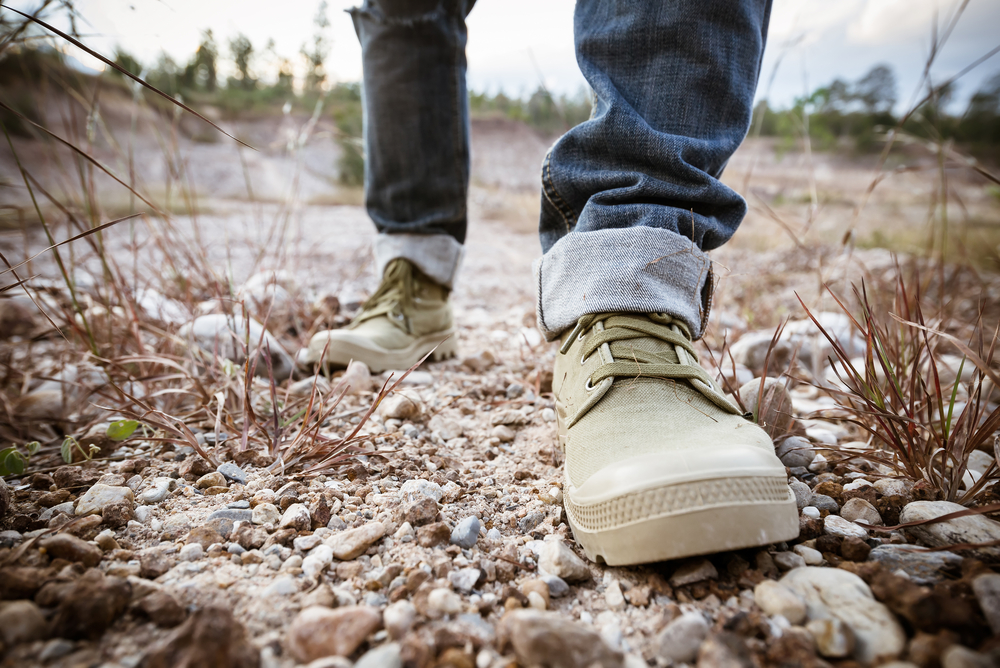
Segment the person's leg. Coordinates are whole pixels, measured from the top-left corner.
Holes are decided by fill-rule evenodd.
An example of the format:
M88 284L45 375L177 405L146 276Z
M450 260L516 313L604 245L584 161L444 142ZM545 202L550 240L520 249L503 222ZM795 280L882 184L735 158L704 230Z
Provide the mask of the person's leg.
M374 244L376 271L382 282L348 328L316 333L298 360L307 365L321 362L342 367L352 360L366 363L374 371L409 368L432 350L434 360L454 355L457 349L449 297L459 268L466 232L469 171L469 127L465 48L467 36L465 18L476 0L369 0L351 11L363 56L364 142L366 152L365 195L367 209L379 233Z
M696 338L701 336L711 293L710 263L703 252L719 247L733 234L747 210L742 198L718 180L728 160L748 132L770 9L770 0L664 0L660 2L578 0L575 16L577 60L597 99L592 119L567 132L552 148L543 165L543 189L540 233L544 256L538 264L539 324L550 339L575 324L583 314L606 311L667 312L683 320Z
M406 258L436 282L451 288L459 265L466 233L469 168L469 128L465 49L467 37L465 18L476 0L365 0L363 5L350 11L362 47L364 100L365 195L367 211L380 232L375 245L378 274L395 258Z
M746 419L700 366L691 342L703 334L712 291L711 264L705 252L720 245L732 235L745 213L745 202L717 179L748 129L770 6L769 0L664 0L660 2L578 0L575 24L578 62L598 98L592 119L571 130L555 144L544 164L540 234L545 255L536 263L539 324L549 339L560 338L553 379L560 444L566 453L564 503L573 534L591 558L618 565L663 560L783 541L798 535L798 516L785 471L766 432Z

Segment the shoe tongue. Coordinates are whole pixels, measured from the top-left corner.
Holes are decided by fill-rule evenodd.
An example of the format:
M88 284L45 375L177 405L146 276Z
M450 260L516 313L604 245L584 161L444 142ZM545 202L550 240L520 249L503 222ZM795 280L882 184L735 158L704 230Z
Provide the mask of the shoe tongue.
M636 338L614 341L609 344L612 355L616 360L625 361L637 358L641 361L648 360L657 363L679 364L680 361L673 344L651 336L637 336ZM604 323L606 328L608 323Z

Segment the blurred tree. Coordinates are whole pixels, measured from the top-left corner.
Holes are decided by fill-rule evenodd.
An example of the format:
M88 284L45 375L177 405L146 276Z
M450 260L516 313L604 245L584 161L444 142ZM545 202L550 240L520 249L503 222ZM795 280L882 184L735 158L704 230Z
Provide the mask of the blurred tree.
M198 89L210 92L215 92L217 84L217 67L218 51L212 30L208 29L204 32L202 41L191 60L185 68L183 76L183 87L190 89Z
M875 66L865 75L855 83L852 97L863 104L866 111L870 114L891 112L897 100L896 79L892 68L887 65L881 64Z
M254 90L257 86L257 81L252 75L250 71L251 62L254 56L254 51L253 46L249 38L244 33L238 33L236 37L229 40L229 48L237 70L237 77L235 77L235 82L238 87L244 90Z
M300 50L307 63L307 69L305 81L305 90L314 93L321 90L326 80L325 61L329 53L329 41L326 35L326 31L330 24L327 15L327 1L323 0L320 4L314 19L314 23L316 30L311 48L304 44Z
M276 72L275 80L270 89L280 97L285 97L293 93L294 83L294 77L292 68L292 64L290 60L278 54L275 42L272 37L268 42L264 50L270 68L274 68Z
M179 81L180 68L174 60L164 52L161 52L156 63L147 75L146 80L150 85L171 96L175 96L180 92Z
M116 47L114 54L114 62L121 67L133 75L138 76L143 72L143 65L131 54L120 47ZM112 70L113 74L123 78L125 76L116 70Z
M980 89L971 96L968 106L960 121L958 132L960 139L971 144L976 147L978 153L983 153L996 160L1000 153L997 149L1000 145L1000 71L986 81ZM995 147L991 153L986 147Z

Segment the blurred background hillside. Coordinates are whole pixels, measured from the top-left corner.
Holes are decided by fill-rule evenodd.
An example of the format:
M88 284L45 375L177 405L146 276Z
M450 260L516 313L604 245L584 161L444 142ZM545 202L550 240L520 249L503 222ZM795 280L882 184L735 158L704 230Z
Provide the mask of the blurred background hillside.
M21 17L0 9L0 26L8 42L0 53L0 79L5 105L0 116L14 144L0 146L0 222L9 229L37 216L10 149L13 145L29 170L62 183L64 204L98 207L110 217L135 211L136 198L104 174L93 174L89 204L81 200L71 153L33 123L84 143L125 182L142 185L160 208L178 213L219 210L229 201L294 202L303 205L360 205L364 169L359 52L344 3L305 2L298 13L277 15L264 4L219 2L200 10L186 3L138 5L112 1L60 2L6 4L44 17L169 96L179 99L257 150L245 151L214 128L37 25L13 35ZM850 2L835 10L807 0L784 0L774 4L770 38L749 138L728 166L724 180L746 197L752 209L736 245L753 248L800 244L805 240L916 251L971 252L976 263L996 266L1000 239L1000 190L993 175L1000 160L1000 74L994 34L983 26L1000 20L1000 11L992 2L908 3L905 12L886 13L886 3ZM589 118L590 94L572 59L572 2L560 0L535 9L530 4L481 1L469 17L470 104L473 117L473 210L527 231L536 225L539 166L547 148L566 129Z

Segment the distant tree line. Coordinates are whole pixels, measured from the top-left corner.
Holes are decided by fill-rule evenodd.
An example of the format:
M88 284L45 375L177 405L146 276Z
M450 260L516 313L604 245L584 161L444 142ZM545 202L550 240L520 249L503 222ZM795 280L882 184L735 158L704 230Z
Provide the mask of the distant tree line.
M755 109L750 132L782 138L778 149L794 149L808 134L813 150L828 150L847 147L860 152L880 151L885 133L898 124L899 118L893 113L897 102L897 82L893 71L888 65L877 65L859 79L852 82L836 79L828 85L818 88L809 95L797 98L790 109L772 109L766 99L759 102ZM906 136L935 141L952 140L961 144L978 157L1000 163L1000 71L973 94L964 110L956 114L949 112L956 90L954 86L947 86L939 90L906 119L901 129Z

